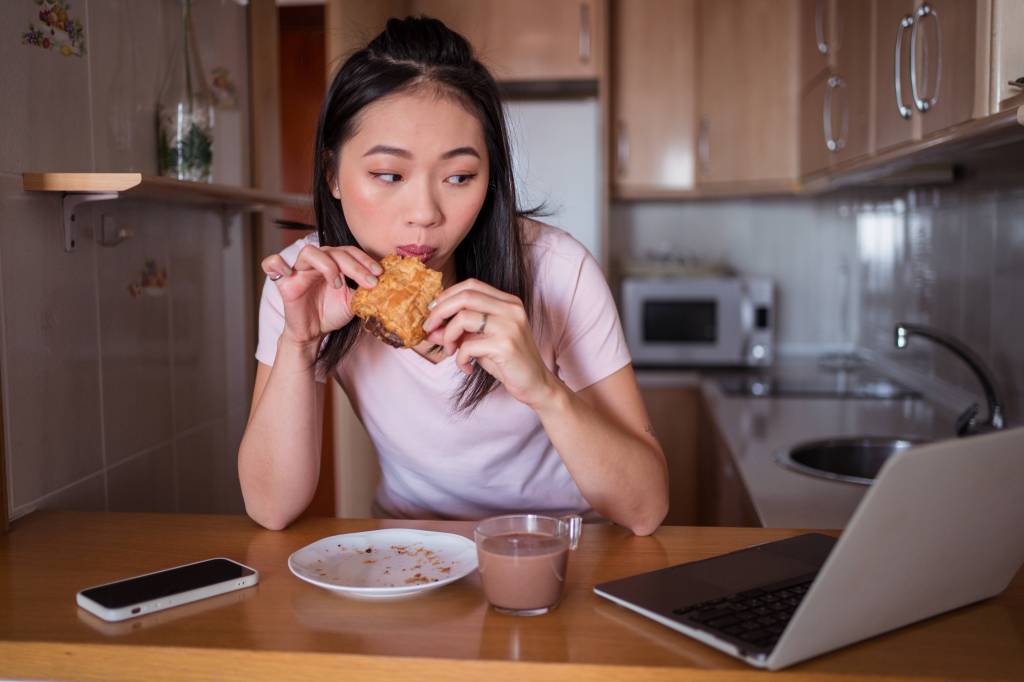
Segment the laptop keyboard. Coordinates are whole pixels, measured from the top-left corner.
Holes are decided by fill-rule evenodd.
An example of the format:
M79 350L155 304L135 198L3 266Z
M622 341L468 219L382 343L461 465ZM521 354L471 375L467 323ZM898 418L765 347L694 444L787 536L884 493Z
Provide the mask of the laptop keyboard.
M813 581L813 577L794 580L749 590L726 597L711 600L672 610L674 614L683 622L717 633L727 640L738 640L748 647L772 650Z

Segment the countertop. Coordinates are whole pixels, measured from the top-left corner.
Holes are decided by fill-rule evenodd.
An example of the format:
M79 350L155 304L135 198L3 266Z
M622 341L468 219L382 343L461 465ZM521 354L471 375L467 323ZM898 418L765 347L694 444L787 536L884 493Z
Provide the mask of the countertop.
M784 468L777 463L776 454L804 441L846 436L913 436L927 441L952 438L955 415L924 398L876 399L785 397L760 397L726 394L718 382L727 374L720 371L672 371L640 370L637 374L641 386L698 386L719 431L727 444L734 463L763 526L770 528L843 528L866 491L866 486L816 478ZM791 377L812 372L817 358L785 358L772 370Z
M565 598L553 613L531 619L499 615L486 605L477 574L415 598L393 601L358 601L336 596L291 576L286 563L290 553L324 536L384 527L416 527L471 535L472 522L305 519L284 531L264 531L245 517L110 513L38 512L16 521L8 534L0 537L0 677L78 680L286 679L469 680L734 680L760 676L774 680L903 680L1024 679L1024 574L1018 574L1006 592L994 598L825 655L778 673L764 673L592 594L593 584L794 535L794 531L747 528L662 527L651 537L637 537L614 525L586 525L579 549L571 556ZM259 586L116 624L106 623L75 607L74 593L83 587L214 556L228 556L260 570Z

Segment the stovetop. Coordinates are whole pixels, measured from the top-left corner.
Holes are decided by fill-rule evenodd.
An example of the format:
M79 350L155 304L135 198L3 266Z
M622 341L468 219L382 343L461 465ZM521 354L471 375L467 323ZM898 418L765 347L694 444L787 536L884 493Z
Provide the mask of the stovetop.
M729 395L752 397L857 399L919 399L920 394L862 363L852 361L838 362L829 358L819 358L817 362L800 365L784 365L724 375L717 379L722 391Z

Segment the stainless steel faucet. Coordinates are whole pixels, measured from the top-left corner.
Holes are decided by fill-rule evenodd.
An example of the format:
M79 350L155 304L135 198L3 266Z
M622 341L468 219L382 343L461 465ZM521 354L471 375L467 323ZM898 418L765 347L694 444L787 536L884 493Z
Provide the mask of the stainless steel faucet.
M948 349L963 360L972 370L980 383L984 392L988 409L988 419L979 423L978 416L979 407L977 403L972 404L956 419L956 431L959 436L967 436L1005 428L1002 402L997 398L993 381L990 373L978 355L963 343L952 336L926 326L907 323L897 323L895 327L895 344L897 348L905 348L911 335L922 336Z

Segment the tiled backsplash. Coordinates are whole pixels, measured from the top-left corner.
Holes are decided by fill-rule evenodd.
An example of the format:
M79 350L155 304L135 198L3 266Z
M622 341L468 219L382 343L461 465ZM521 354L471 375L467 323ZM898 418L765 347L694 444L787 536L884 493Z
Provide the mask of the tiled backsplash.
M22 192L22 171L156 171L155 106L172 43L180 33L181 7L179 0L71 0L67 11L84 26L85 56L68 55L21 41L30 21L38 27L40 6L32 0L11 0L0 3L0 89L6 101L0 133L0 350L9 495L14 517L43 506L98 510L241 512L243 508L235 467L236 450L247 416L252 364L246 349L246 279L251 268L242 243L242 219L213 209L155 202L122 200L84 205L80 210L83 233L73 254L62 251L59 197ZM194 20L206 71L222 69L236 88L237 108L218 109L214 140L214 181L230 184L247 184L247 8L232 0L206 0L195 4ZM101 246L95 236L104 218L134 234L117 246Z
M676 203L622 203L612 206L612 253L635 257L668 251L729 262L742 272L774 277L778 287L778 344L783 353L859 348L875 358L910 369L933 385L952 387L957 399L968 392L984 405L980 388L964 365L949 352L921 339L912 339L906 350L895 349L893 328L896 321L924 323L956 337L976 351L993 372L1011 425L1024 422L1024 187L968 189L954 186L888 192L882 197L875 191L859 196Z
M906 349L896 350L892 328L898 320L928 325L954 336L973 349L990 369L1006 407L1006 415L1010 424L1024 424L1024 213L1024 187L995 190L961 190L953 188L914 190L888 200L863 202L856 210L861 292L860 344L892 363L909 364L927 376L971 392L985 407L978 384L964 363L948 351L922 339L912 337Z

